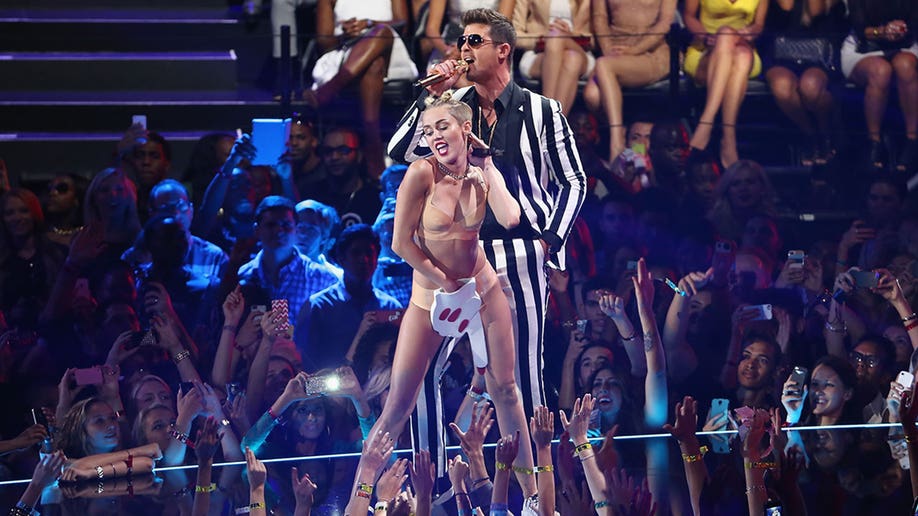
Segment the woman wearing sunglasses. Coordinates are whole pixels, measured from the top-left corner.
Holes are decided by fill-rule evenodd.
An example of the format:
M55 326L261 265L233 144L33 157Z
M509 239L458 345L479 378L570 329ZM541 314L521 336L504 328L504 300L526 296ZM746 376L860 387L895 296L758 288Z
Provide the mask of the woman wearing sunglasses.
M62 174L53 178L49 184L44 204L44 211L46 216L47 238L53 242L69 247L74 235L83 227L83 215L82 204L88 183L86 179L75 174Z
M524 51L517 68L524 77L542 79L542 95L559 101L565 114L569 112L575 100L579 79L588 77L592 72L595 61L592 51L592 37L590 33L590 0L555 1L551 0L516 0L512 20L517 33L517 47Z
M392 247L414 270L411 297L400 327L393 364L389 397L370 436L378 431L398 435L416 404L424 377L444 338L432 326L431 315L436 291L456 292L472 277L481 300L480 313L489 359L485 376L486 385L496 409L498 422L503 436L519 432L524 443L529 441L528 428L515 378L515 345L509 303L502 290L495 272L479 243L479 233L488 207L500 225L510 230L519 224L521 209L490 156L478 157L473 149L486 150L488 146L472 134L472 109L466 104L455 99L447 92L431 102L422 115L421 128L435 155L412 163L398 191ZM527 497L537 493L533 475L520 475L519 480ZM518 465L528 469L534 464L528 445L521 452Z

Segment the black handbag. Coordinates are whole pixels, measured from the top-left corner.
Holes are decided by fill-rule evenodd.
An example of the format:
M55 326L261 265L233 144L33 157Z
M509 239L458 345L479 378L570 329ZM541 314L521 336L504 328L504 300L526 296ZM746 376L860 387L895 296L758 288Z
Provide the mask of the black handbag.
M774 37L774 58L776 62L793 64L803 67L816 66L828 71L835 71L839 69L834 44L827 38L779 36Z

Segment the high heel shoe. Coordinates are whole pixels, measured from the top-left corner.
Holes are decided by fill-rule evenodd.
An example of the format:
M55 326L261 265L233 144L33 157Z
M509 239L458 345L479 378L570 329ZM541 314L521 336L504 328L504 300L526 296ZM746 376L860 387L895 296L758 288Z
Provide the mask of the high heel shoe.
M869 140L868 145L868 164L876 171L883 171L886 167L888 157L885 146L883 144L882 140Z
M913 174L918 166L918 139L906 139L897 160L896 169L899 172Z

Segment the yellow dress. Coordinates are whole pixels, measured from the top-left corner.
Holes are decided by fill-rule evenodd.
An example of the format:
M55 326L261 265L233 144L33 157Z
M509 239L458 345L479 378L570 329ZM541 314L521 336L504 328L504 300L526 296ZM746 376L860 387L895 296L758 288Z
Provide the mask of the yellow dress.
M733 2L729 0L701 0L699 18L706 31L711 34L716 33L720 27L727 26L738 30L747 26L753 22L760 0L737 0ZM687 49L684 60L683 67L686 73L694 77L700 61L707 49L701 43L695 43ZM754 50L754 61L749 77L756 77L761 73L762 65L760 56Z

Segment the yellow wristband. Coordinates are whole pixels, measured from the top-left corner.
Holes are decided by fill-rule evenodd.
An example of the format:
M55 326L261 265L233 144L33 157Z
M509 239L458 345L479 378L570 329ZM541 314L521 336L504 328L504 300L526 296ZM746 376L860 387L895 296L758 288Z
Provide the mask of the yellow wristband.
M497 470L504 471L511 469L512 468L508 465L497 460L495 465Z
M776 462L760 461L756 461L752 462L746 462L745 465L746 469L775 469L777 466Z
M682 454L682 459L683 457L684 462L689 463L697 462L702 460L704 455L708 452L708 446L700 446L698 454Z
M217 487L215 483L211 483L210 485L204 486L196 486L195 488L195 492L198 493L210 493L216 490L218 488Z

